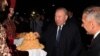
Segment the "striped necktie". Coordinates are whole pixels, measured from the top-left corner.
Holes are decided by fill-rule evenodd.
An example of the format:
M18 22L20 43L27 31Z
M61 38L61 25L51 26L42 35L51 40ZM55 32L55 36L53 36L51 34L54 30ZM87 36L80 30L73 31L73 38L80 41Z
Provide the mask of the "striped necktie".
M60 37L61 33L61 29L62 31L61 26L57 26L59 27L57 33L56 37L56 41L59 42Z

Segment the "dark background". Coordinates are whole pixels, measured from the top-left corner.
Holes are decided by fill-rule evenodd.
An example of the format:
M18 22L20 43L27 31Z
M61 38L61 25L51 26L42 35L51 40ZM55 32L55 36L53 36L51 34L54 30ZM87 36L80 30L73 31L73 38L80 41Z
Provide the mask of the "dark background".
M47 15L52 15L52 13L54 13L55 8L59 7L63 7L61 6L68 8L66 9L70 10L75 13L75 16L80 16L84 8L88 7L89 6L96 5L100 5L100 0L17 0L16 11L19 11L20 13L24 13L28 14L32 12L31 11L35 10L39 12L40 13L44 13L44 11L46 15L49 14Z
M76 22L79 26L80 31L81 33L83 44L86 45L90 44L91 39L92 39L90 35L84 34L86 33L84 29L81 27L81 22L82 24L81 19L81 15L83 10L87 7L92 6L97 6L95 5L100 6L100 0L17 0L16 8L15 12L17 12L21 15L25 17L31 16L29 15L31 14L33 10L39 13L44 15L46 20L47 19L48 19L52 21L51 19L53 19L55 10L57 7L64 7L68 9L68 10L73 12L74 20L75 18ZM48 22L45 23L47 24L50 22L46 23ZM47 26L46 24L45 27Z

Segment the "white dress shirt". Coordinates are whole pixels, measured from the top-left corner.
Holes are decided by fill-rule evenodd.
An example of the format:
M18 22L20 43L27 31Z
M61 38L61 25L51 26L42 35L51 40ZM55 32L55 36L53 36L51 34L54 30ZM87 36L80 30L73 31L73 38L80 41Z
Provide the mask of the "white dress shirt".
M94 36L93 38L95 39L100 32L99 30Z

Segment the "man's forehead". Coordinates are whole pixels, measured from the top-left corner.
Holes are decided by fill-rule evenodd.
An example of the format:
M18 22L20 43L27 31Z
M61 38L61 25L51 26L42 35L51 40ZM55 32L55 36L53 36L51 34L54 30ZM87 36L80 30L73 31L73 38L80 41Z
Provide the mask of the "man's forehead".
M82 17L84 20L87 16L87 14L83 14Z
M59 12L65 13L64 10L57 10L56 13Z

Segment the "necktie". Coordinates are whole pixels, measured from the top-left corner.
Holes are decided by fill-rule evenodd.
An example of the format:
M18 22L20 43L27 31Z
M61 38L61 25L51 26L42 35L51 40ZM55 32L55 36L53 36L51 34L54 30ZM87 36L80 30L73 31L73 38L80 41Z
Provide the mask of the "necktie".
M61 33L61 26L59 26L56 37L56 41L59 42L60 37Z

